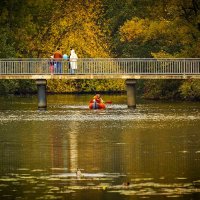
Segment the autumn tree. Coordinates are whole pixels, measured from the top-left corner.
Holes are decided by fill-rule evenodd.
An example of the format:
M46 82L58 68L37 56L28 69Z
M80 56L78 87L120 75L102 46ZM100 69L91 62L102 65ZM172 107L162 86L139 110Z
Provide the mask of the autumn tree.
M200 55L199 44L200 46L200 6L198 0L169 0L159 1L157 0L147 6L147 12L145 17L141 18L134 16L131 20L127 20L124 24L120 29L121 42L126 44L130 46L130 44L138 44L137 47L138 48L145 45L151 46L147 55L156 57L165 56L164 54L169 55L169 54L173 57L199 57Z
M3 51L0 51L0 57L50 57L57 47L61 47L63 53L70 54L70 47L74 47L79 57L110 57L110 40L108 26L104 18L104 11L101 0L70 0L72 1L60 0L55 1L49 0L26 0L22 2L19 0L12 0L6 1L1 2L0 15L0 23L4 30L4 35L2 30L2 36L0 40L0 44L4 46ZM86 83L89 84L88 81L81 80L83 81L71 81L69 85L67 81L48 81L48 90L51 92L74 92L79 91L84 88ZM101 86L95 89L105 91L104 83L98 81L96 82ZM106 86L107 83L113 86L117 84L111 81L104 81ZM91 91L93 90L94 82L92 87L92 85L85 90ZM6 88L10 84L4 84ZM16 91L18 85L16 80Z
M119 29L120 40L122 45L126 51L124 51L123 55L129 57L153 57L157 58L170 57L200 57L200 0L173 0L153 1L149 1L145 1L146 5L144 15L140 16L134 15L131 19L126 21ZM179 81L164 81L161 80L157 81L145 81L144 88L145 93L144 96L152 98L173 98L179 96L189 99L190 94L195 94L195 98L199 98L200 94L200 83L196 81L183 82L183 86ZM169 84L173 91L168 89ZM186 95L186 91L188 91L189 96Z
M70 47L74 47L79 57L109 57L110 50L108 34L107 35L106 25L102 18L103 12L100 0L90 1L79 0L79 1L74 0L68 1L62 0L58 0L54 2L54 7L51 12L51 16L49 19L48 23L43 25L45 27L41 35L40 42L40 48L41 52L47 52L41 55L44 56L48 56L55 51L56 47L61 47L63 53L70 54Z

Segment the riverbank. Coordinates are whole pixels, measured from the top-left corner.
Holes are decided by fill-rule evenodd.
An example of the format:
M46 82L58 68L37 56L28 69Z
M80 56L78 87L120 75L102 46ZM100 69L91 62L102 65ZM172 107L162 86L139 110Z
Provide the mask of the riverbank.
M199 81L195 80L182 81L178 80L137 80L136 88L137 90L137 96L143 99L156 100L170 100L193 101L200 101L200 85ZM49 80L47 83L47 93L50 94L93 94L97 93L106 94L125 94L126 90L125 81L123 80ZM0 95L6 95L10 94L19 95L33 95L37 94L37 87L35 81L25 80L0 80Z

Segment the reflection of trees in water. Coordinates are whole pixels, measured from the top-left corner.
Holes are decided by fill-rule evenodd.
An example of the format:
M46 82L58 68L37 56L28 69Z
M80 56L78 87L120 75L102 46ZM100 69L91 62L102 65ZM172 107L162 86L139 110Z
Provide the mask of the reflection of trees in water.
M71 121L65 126L68 128L64 135L63 136L63 131L56 130L55 132L55 129L53 134L52 132L52 139L51 146L52 146L51 150L52 164L52 168L60 168L69 169L69 171L74 172L78 167L78 146L77 135L79 131L78 128L78 123L80 122L75 121Z
M53 156L52 159L52 168L62 168L67 169L67 172L75 172L77 168L84 169L84 172L114 172L126 174L129 174L129 177L136 176L141 176L162 177L166 176L171 177L178 177L182 173L189 177L195 177L195 173L197 173L199 166L198 157L199 159L199 153L194 153L193 149L195 144L197 145L198 141L190 144L191 138L184 132L179 134L176 129L164 129L162 128L156 129L145 122L146 127L143 128L144 122L131 121L117 121L116 123L108 121L104 122L100 121L85 121L80 120L76 121L67 121L64 125L64 129L60 130L61 129L54 130L52 145ZM155 125L159 126L160 122L154 122Z
M78 123L80 122L75 121L71 121L69 125L70 129L69 138L69 169L72 173L73 172L78 168L78 143L77 139L78 135Z
M136 129L125 130L121 139L121 152L124 157L119 161L123 167L124 171L134 176L144 174L148 176L160 178L168 177L173 178L180 176L193 178L195 179L200 164L197 160L197 154L194 154L192 148L194 147L195 141L192 142L191 135L183 133L179 134L177 129L172 130L164 129L157 129L151 128L147 129L135 128ZM156 126L159 127L159 124ZM134 128L134 121L133 126Z
M52 164L52 168L59 168L63 166L63 161L62 144L62 139L63 139L61 134L60 134L59 130L54 130L52 134L51 151Z

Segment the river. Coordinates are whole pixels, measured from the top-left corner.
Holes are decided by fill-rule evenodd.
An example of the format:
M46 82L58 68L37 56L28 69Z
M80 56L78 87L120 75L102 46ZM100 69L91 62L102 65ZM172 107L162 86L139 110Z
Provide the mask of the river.
M168 199L183 200L196 200L200 198L200 102L178 102L144 101L138 100L137 109L128 109L126 103L126 95L103 95L104 101L112 101L105 110L89 110L87 105L92 95L47 95L48 109L44 111L37 111L37 96L23 97L0 97L0 200L15 199L19 200L24 199L32 200L36 199L89 200L97 199L112 200L131 200L139 199L162 200ZM76 176L77 169L81 169L81 177Z

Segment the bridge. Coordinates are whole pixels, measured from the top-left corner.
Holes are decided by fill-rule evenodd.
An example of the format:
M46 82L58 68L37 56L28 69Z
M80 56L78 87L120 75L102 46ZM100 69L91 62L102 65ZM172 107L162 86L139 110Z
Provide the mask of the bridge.
M52 79L122 79L126 80L127 90L127 103L128 107L136 107L136 80L141 79L200 79L200 58L161 58L157 59L153 58L79 58L77 62L77 68L72 72L70 68L70 61L62 59L63 60L55 60L47 58L28 58L14 59L11 58L7 59L0 59L0 79L35 79L38 87L38 109L46 109L47 105L46 100L46 88L47 80Z

